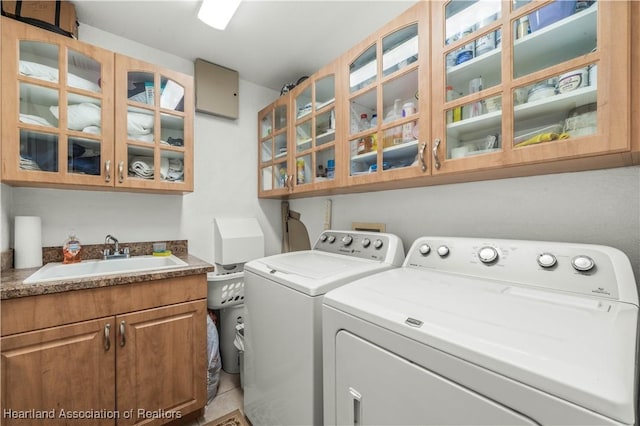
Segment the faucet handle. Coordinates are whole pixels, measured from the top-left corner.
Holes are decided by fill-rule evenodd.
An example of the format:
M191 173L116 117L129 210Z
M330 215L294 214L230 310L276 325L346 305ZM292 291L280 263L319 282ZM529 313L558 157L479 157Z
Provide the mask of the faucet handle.
M110 254L110 250L107 248L106 247L103 251L103 258L106 259Z
M123 250L123 254L127 257L131 256L130 255L130 251L129 247L124 247Z

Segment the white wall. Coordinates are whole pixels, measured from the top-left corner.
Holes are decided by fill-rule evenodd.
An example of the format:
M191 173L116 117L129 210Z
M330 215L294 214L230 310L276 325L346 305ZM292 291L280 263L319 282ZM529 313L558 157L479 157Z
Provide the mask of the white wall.
M11 187L1 185L2 203L2 250L11 246L13 217L19 215L42 216L43 246L61 246L70 228L75 229L80 240L86 244L102 244L107 233L113 234L122 241L142 241L188 239L190 253L213 263L213 220L214 216L257 217L265 234L265 249L268 254L280 252L280 205L278 201L261 201L257 199L257 165L256 119L258 111L276 98L277 92L240 79L240 119L232 120L196 113L194 150L195 174L194 192L186 195L163 195L94 191L60 190ZM80 39L99 46L188 74L193 74L193 66L191 62L82 24Z
M640 283L640 167L626 167L606 170L559 174L447 185L381 192L292 200L291 209L300 212L313 240L321 233L324 220L325 199L331 198L333 206L332 227L336 229L351 229L352 222L366 222L385 223L387 232L396 234L402 238L406 251L414 240L421 236L461 236L575 242L613 246L625 252L632 262L637 283Z

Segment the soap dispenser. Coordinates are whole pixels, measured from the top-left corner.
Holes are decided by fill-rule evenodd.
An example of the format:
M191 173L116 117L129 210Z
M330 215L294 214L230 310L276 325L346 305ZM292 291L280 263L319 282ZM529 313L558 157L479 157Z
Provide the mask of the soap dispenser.
M80 242L76 236L75 230L70 230L68 238L65 241L63 245L63 263L66 264L77 263L81 261L81 246Z

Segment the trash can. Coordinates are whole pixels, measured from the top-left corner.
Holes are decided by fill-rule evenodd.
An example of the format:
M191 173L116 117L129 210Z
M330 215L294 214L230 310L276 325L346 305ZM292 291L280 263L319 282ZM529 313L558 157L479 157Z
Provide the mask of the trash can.
M229 374L238 374L240 371L240 363L238 350L234 343L236 336L236 325L243 323L244 304L237 305L228 307L220 310L220 326L221 330L220 349L222 360L222 369Z
M238 351L239 365L240 379L240 383L241 389L244 389L244 322L236 324L236 337L234 341L234 345Z

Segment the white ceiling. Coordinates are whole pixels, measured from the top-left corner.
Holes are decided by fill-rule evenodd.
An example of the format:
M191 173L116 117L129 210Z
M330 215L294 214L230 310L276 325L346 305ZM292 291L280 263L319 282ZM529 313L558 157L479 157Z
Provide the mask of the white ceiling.
M371 1L350 1L330 0L322 1L300 0L244 0L224 32L209 27L197 19L200 0L134 1L74 0L81 32L84 24L121 36L192 61L200 58L238 71L242 79L279 91L285 83L295 83L301 76L310 75L335 59L416 2L399 0Z

